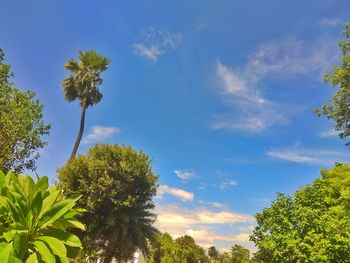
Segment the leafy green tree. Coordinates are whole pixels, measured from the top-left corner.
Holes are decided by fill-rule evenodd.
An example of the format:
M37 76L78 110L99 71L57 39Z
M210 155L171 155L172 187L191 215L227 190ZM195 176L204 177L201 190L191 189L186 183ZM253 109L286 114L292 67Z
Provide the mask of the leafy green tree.
M75 258L82 247L82 245L78 237L68 231L71 228L76 228L84 230L84 225L75 218L83 210L74 208L79 197L72 199L63 199L60 191L54 188L48 189L48 177L40 177L36 182L29 176L20 175L16 176L11 172L6 175L0 171L0 256L1 262L7 263L27 262L25 263L44 262L68 262L68 258Z
M185 235L180 237L175 240L175 244L176 242L184 252L185 256L184 262L189 263L206 262L208 259L205 253L205 250L199 246L191 236Z
M324 116L335 121L335 130L339 132L339 136L343 139L348 137L350 134L350 24L346 23L345 26L345 31L343 31L346 40L338 42L342 53L341 61L341 65L334 67L331 73L324 75L324 79L326 83L330 83L331 87L339 87L338 91L337 91L329 101L329 104L323 105L321 109L316 109L315 112L320 116ZM350 141L346 144L350 147Z
M86 254L91 257L95 255L104 259L104 262L110 262L113 258L119 262L123 262L131 259L136 248L147 251L147 240L152 239L158 231L153 226L155 215L150 211L155 207L152 198L156 195L157 179L151 169L151 162L147 155L142 152L137 152L130 147L124 146L100 144L91 148L86 155L79 155L75 159L68 161L66 165L58 170L58 177L60 181L60 185L66 196L75 195L83 196L79 201L79 205L88 211L80 218L87 225L87 231L79 234L82 238Z
M147 263L181 263L186 262L185 259L186 259L186 255L185 251L181 248L179 244L175 242L172 238L168 233L163 233L165 234L158 234L156 238L151 242L150 247L150 251Z
M232 263L248 263L250 258L250 254L249 250L245 248L242 246L235 244L231 249Z
M220 261L218 262L223 263L232 263L232 255L231 257L230 253L226 252L223 252L220 257Z
M48 144L42 140L42 136L49 134L50 126L45 124L43 120L43 108L38 99L35 99L35 93L29 90L23 92L16 88L11 80L14 75L9 64L4 63L4 53L0 48L0 170L7 172L11 170L17 173L21 173L24 169L35 170L36 166L35 163L39 156L38 150Z
M92 106L100 102L103 96L98 87L104 82L100 77L101 72L105 71L110 63L109 59L102 56L93 50L90 50L85 52L79 51L79 60L71 58L64 66L64 68L72 73L71 75L62 82L65 99L70 102L77 100L79 100L81 108L81 115L79 132L71 154L70 160L71 159L75 158L84 130L85 120L85 115L87 108Z
M208 248L208 254L211 260L217 260L219 257L219 252L216 248L215 246L212 246Z
M317 179L311 184L297 191L293 197L279 194L272 205L256 215L256 219L258 224L253 233L251 239L259 249L254 257L257 262L281 262L349 262L350 254L350 178L350 165L340 164L333 169L321 171L321 178Z

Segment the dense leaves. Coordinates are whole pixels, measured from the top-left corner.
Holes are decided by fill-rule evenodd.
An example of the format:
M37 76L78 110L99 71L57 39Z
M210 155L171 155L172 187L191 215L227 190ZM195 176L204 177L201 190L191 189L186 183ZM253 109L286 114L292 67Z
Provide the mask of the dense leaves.
M109 59L102 56L93 50L91 50L84 52L80 51L78 60L71 58L64 66L64 68L72 73L71 75L62 82L65 99L70 102L77 100L79 100L82 111L81 114L80 127L78 135L71 154L71 159L75 157L78 148L84 131L85 115L86 109L100 102L103 96L98 87L103 83L103 81L100 76L101 72L105 71L110 63Z
M9 172L5 177L4 173L0 172L0 256L1 262L24 262L28 263L41 262L68 262L68 258L72 258L76 257L82 245L78 237L68 232L68 228L73 228L84 229L84 225L75 218L82 210L74 208L79 197L72 199L63 199L60 191L54 188L48 189L48 177L39 178L36 184L30 176L15 175Z
M350 24L345 24L345 30L343 33L346 38L346 40L338 42L342 52L341 65L334 67L331 73L325 75L324 78L325 82L330 83L332 87L339 87L338 91L337 91L329 101L329 104L323 105L324 106L320 109L315 110L319 116L325 116L329 119L335 120L335 128L339 133L340 138L347 138L350 134ZM350 142L346 144L350 147Z
M43 120L43 107L35 97L35 93L29 90L21 91L15 87L11 80L13 74L9 65L4 63L4 53L0 48L0 169L6 172L11 170L17 173L19 173L25 169L34 170L36 161L39 156L38 150L47 144L41 137L49 133L50 126L45 124Z
M87 231L81 234L86 252L90 257L94 255L102 257L106 263L115 258L118 262L132 258L135 249L147 250L147 240L152 239L157 232L153 225L156 216L150 212L155 207L152 198L156 193L157 177L153 174L148 156L142 152L137 152L130 147L114 145L96 145L90 149L86 155L80 155L76 158L67 162L65 166L58 170L60 185L67 196L74 194L83 195L78 204L87 210L81 219L87 226Z
M296 192L293 197L280 194L270 207L257 214L256 218L258 225L255 229L251 239L259 249L254 258L259 262L350 262L350 166L344 164L340 164L331 170L323 170L321 173L321 178L315 180L312 184L305 187Z
M232 261L230 262L235 263L246 263L250 262L249 257L250 259L250 254L249 250L241 246L236 244L231 249L231 253Z
M174 241L168 233L159 234L155 240L151 242L150 249L150 254L148 258L148 263L188 263L209 262L209 259L205 253L205 251L203 248L196 244L193 238L187 235L180 237Z

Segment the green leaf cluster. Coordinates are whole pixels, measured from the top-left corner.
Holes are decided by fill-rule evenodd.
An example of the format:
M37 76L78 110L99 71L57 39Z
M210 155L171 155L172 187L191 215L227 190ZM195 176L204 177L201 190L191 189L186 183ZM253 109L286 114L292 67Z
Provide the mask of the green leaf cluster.
M209 258L206 254L204 249L195 243L194 239L190 236L186 235L178 238L174 241L168 233L159 234L155 240L150 244L150 254L148 258L148 263L188 263L209 262Z
M67 258L75 258L82 247L82 245L78 237L68 232L69 228L85 229L84 225L75 218L83 210L74 208L79 197L72 199L63 199L60 191L55 188L49 188L47 177L41 177L35 182L30 176L16 175L10 172L6 175L0 171L0 256L1 262L15 263L20 262L32 263L37 262L69 262Z
M342 65L333 67L332 72L324 75L324 82L329 83L333 87L337 87L339 88L330 100L328 104L323 105L321 109L316 109L315 112L320 116L324 116L331 119L335 122L335 130L339 132L339 136L343 139L348 137L350 134L350 24L346 23L345 26L345 30L343 33L346 39L344 41L340 41L339 45L341 49L342 55L340 59ZM349 146L350 142L346 144Z
M292 196L278 194L277 199L272 202L271 206L256 215L257 225L250 239L258 246L258 251L255 255L255 261L260 262L282 263L287 262L350 262L350 170L350 166L345 164L338 164L333 169L321 171L321 178L317 179L311 184L299 190Z
M89 149L87 155L80 155L66 163L66 165L58 170L59 185L63 189L66 196L79 195L83 197L78 201L79 205L88 211L80 218L87 225L87 231L78 234L82 237L86 256L100 258L109 263L113 258L123 262L131 259L137 248L147 252L147 241L153 238L157 232L153 225L156 216L150 211L155 207L152 198L156 195L157 181L157 176L153 174L151 167L151 161L145 153L136 151L130 147L126 146L99 144Z
M43 105L35 97L35 93L29 90L21 91L15 87L11 80L14 75L11 71L10 65L4 63L4 53L0 48L0 169L6 172L10 170L19 173L25 169L34 170L36 161L39 157L38 150L48 144L42 140L42 136L49 134L50 126L45 124L43 120Z

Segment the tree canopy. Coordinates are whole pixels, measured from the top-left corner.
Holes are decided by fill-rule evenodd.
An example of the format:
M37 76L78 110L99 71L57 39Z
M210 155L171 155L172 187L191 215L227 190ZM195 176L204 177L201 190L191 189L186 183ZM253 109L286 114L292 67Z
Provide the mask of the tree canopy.
M174 241L168 233L163 234L158 234L156 238L150 243L150 254L148 258L148 263L196 263L200 262L202 263L210 261L206 254L204 249L198 245L192 237L187 235L178 238Z
M242 246L235 244L235 245L231 247L231 251L232 263L248 263L250 259L250 254L249 250L245 248Z
M331 119L335 122L335 130L339 132L339 136L343 139L348 137L350 134L350 24L346 23L345 26L345 30L343 33L346 39L344 41L340 41L339 44L342 54L341 61L341 65L333 67L332 72L324 75L324 79L326 83L330 83L331 87L339 87L338 91L333 95L328 104L323 105L321 109L316 109L315 112L320 116L324 116ZM346 144L350 147L350 141Z
M24 169L35 170L36 166L36 161L39 157L38 150L42 148L47 144L42 137L49 134L50 126L45 123L43 119L43 106L35 96L34 92L29 90L21 91L15 87L11 80L14 75L9 64L4 63L4 53L0 48L0 137L0 169L6 172L11 170L17 173L21 173Z
M152 198L156 195L157 177L151 170L151 161L145 153L136 151L129 146L108 145L104 144L91 147L86 155L80 155L75 159L68 161L66 165L58 170L58 177L60 181L60 185L66 196L77 195L83 196L79 201L79 205L88 211L80 218L87 225L87 231L79 234L82 238L86 253L91 256L95 255L104 258L104 262L109 262L114 258L119 262L131 259L136 248L146 251L148 240L153 238L157 232L153 225L155 217L151 210L155 207Z
M340 164L330 170L325 170L321 171L321 178L317 179L311 184L295 192L294 196L287 196L282 194L278 194L277 199L272 202L271 206L256 215L257 225L251 238L258 248L255 258L258 262L341 262L349 262L344 259L350 259L350 219L349 215L350 209L350 166L345 164Z

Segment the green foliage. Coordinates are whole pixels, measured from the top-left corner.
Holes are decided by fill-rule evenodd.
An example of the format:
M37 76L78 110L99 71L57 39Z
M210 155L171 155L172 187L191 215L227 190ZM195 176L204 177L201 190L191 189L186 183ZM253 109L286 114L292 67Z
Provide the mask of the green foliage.
M100 55L94 50L90 50L85 52L79 51L79 61L72 58L64 65L65 69L70 71L72 74L62 82L63 86L64 96L66 100L70 102L74 101L78 99L82 107L87 107L92 106L97 103L101 100L103 95L99 90L98 86L104 82L100 77L101 72L105 71L110 63L109 59Z
M58 170L58 176L60 180L60 186L68 197L73 194L83 196L79 201L79 205L88 211L80 218L87 226L87 231L79 234L82 238L87 255L91 257L96 256L104 258L105 262L114 258L120 261L131 259L136 248L147 251L147 240L153 238L157 231L153 226L156 216L150 212L155 207L152 198L156 194L157 180L151 169L151 162L146 154L142 152L137 152L130 147L114 145L97 145L89 149L87 155L80 155L76 158L67 162L65 166Z
M68 228L78 228L83 230L84 226L75 218L82 210L74 208L76 203L79 198L69 199L62 199L61 192L54 188L48 189L48 177L43 177L39 178L36 183L30 176L16 175L10 172L5 177L4 173L0 172L0 256L1 262L7 262L11 263L24 262L28 263L35 262L68 262L68 258L75 258L82 247L81 243L78 237L68 232Z
M226 252L223 252L220 257L220 261L218 262L223 263L232 263L232 255L231 257L230 253Z
M209 246L208 253L209 257L213 260L217 260L219 257L219 251L214 247L216 246L211 246L210 248Z
M205 250L195 243L194 239L187 235L180 237L174 241L168 233L160 234L152 241L150 247L150 254L148 258L148 263L186 263L199 262L203 263L205 262L209 262L209 258L205 255Z
M46 142L42 140L42 136L49 133L50 126L45 124L43 120L43 107L35 97L35 93L29 90L23 92L16 88L10 80L13 76L10 65L4 63L4 53L0 48L0 169L6 172L11 170L19 174L23 169L35 170L35 163L39 156L38 150L46 145Z
M184 251L185 257L185 261L183 262L190 263L205 262L209 259L208 258L205 253L205 250L195 243L195 240L190 236L187 235L180 237L175 240L175 243L179 244L180 248Z
M256 262L282 262L350 262L350 219L349 215L350 209L350 165L340 164L333 169L321 171L321 178L317 179L311 184L297 191L293 197L279 194L270 207L265 209L256 215L256 219L258 224L253 233L251 239L259 249L255 256Z
M85 52L79 51L79 60L71 59L64 65L65 69L71 72L72 74L62 82L65 99L70 102L77 100L79 100L82 110L81 114L80 127L78 135L72 151L70 159L75 158L84 130L85 116L85 112L87 108L100 102L103 96L98 87L104 82L100 77L101 72L105 71L110 63L109 59L100 55L96 51L90 50Z
M232 246L231 251L232 261L230 262L235 263L247 263L249 262L250 254L249 250L247 249L242 246L235 244L237 245Z
M340 138L344 139L350 135L350 68L350 24L345 24L345 30L343 33L346 39L346 40L338 42L342 52L341 65L333 68L332 72L324 75L324 79L326 83L330 83L331 87L339 87L339 89L333 96L329 101L329 104L323 105L321 109L316 109L315 112L320 116L325 116L329 119L335 120L335 130L339 131ZM350 142L346 144L349 146Z

